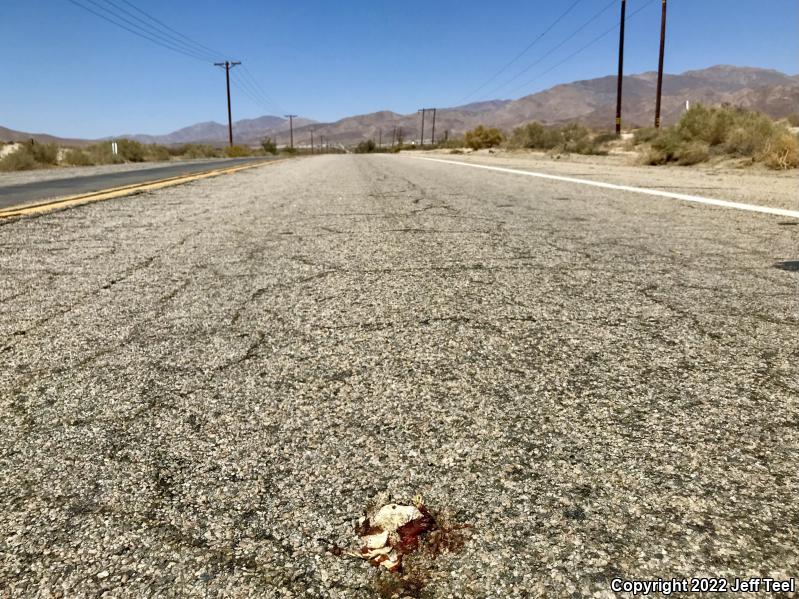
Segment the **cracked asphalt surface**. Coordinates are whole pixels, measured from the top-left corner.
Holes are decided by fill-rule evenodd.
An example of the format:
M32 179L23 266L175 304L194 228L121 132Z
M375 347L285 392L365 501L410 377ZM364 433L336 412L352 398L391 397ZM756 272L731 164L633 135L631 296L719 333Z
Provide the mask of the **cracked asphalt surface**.
M0 596L392 597L609 597L612 578L796 576L799 572L797 479L799 432L799 227L770 216L718 209L390 156L347 156L296 160L115 201L0 224ZM320 539L354 548L354 522L368 503L385 490L401 501L421 492L431 510L472 528L461 551L409 558L406 577L396 580L363 562L329 553Z

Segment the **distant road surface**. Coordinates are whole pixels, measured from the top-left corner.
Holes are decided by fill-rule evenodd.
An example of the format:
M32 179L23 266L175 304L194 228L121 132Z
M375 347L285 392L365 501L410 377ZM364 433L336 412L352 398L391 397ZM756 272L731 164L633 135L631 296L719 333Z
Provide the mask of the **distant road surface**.
M232 597L362 599L379 597L470 598L614 598L613 581L764 576L784 580L799 573L797 470L799 423L799 219L401 156L329 155L304 158L36 217L0 220L0 597ZM402 502L419 493L450 530L435 552L408 558L406 576L395 578L333 548L356 549L355 524L365 508L384 490ZM706 176L696 186L726 187L731 179ZM672 186L690 182L688 170L674 172ZM642 170L650 179L665 171Z
M4 186L0 180L0 209L52 198L93 192L105 189L119 187L193 173L228 167L251 162L272 160L275 158L243 158L223 159L211 161L171 163L138 170L130 170L48 180Z

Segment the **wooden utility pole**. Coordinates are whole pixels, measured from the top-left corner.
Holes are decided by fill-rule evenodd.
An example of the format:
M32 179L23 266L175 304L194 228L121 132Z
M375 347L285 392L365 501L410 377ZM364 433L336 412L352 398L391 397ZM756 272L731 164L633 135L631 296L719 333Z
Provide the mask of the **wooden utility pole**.
M378 148L382 148L382 128L379 128L379 135Z
M625 34L626 6L626 0L622 0L621 5L620 37L619 46L618 74L617 81L617 102L615 128L617 137L621 135L622 115L622 100L623 78L623 61Z
M664 65L665 43L666 27L667 5L667 0L662 0L662 10L661 27L660 46L659 63L657 89L656 107L655 112L655 127L660 129L661 123L661 106L662 88Z
M421 114L421 126L420 143L420 147L424 148L423 147L424 135L424 125L425 113L426 109L421 109L416 112L422 113Z
M436 113L437 109L433 108L432 110L433 114L432 127L431 144L435 145L435 131Z
M292 149L294 148L293 143L293 118L297 117L297 115L291 114L287 115L283 115L287 118L289 118L290 122L290 148Z
M233 147L232 117L230 86L230 78L229 73L231 68L241 64L241 61L226 61L223 63L214 63L215 66L225 67L226 77L227 99L229 134L229 145Z
M312 128L310 129L311 139L311 153L314 154L314 129Z

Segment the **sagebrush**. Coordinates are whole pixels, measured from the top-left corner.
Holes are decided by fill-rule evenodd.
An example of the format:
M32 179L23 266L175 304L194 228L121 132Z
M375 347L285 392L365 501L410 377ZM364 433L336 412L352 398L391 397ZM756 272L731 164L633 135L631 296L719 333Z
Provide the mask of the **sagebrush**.
M761 163L775 169L795 168L799 166L799 139L784 124L776 123L767 116L758 112L729 106L711 107L696 105L683 114L680 120L673 126L654 133L650 130L641 130L635 134L635 143L649 143L649 148L645 151L643 162L654 165L672 163L688 165L704 162L715 156L739 158Z
M491 148L499 146L503 142L504 137L501 131L496 128L491 128L480 125L474 129L466 132L464 137L464 141L467 147L477 150L485 148Z
M586 127L576 123L572 123L561 126L547 126L537 122L531 122L514 129L507 143L509 148L519 148L551 151L561 153L572 153L594 155L607 153L602 149L602 145L615 138L615 135L604 133L595 135Z

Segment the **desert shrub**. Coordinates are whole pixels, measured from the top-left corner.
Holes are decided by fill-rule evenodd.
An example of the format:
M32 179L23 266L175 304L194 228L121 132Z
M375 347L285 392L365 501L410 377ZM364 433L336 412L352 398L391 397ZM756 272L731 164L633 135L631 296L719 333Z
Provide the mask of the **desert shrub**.
M560 143L560 137L556 128L552 127L547 127L537 122L532 122L516 128L513 132L509 141L511 147L548 150L553 149Z
M530 122L514 130L508 143L509 147L556 151L566 153L591 154L605 154L599 144L588 128L576 123L571 123L561 127L553 126L546 126L537 122Z
M123 160L130 162L144 162L147 156L147 151L144 145L136 141L125 139L117 140L118 151Z
M677 163L684 166L695 165L707 161L710 156L710 146L706 142L700 141L691 141L680 146L676 156Z
M114 164L124 162L124 158L120 155L113 155L111 142L100 142L102 143L94 144L85 149L90 159L94 164Z
M785 131L772 138L767 146L763 151L760 158L768 167L776 169L786 169L799 167L799 137L787 131Z
M737 156L750 157L755 157L763 152L778 132L778 127L769 117L755 112L741 112L736 115L729 128L723 141L723 149L726 153Z
M498 146L502 143L504 137L501 131L496 128L487 128L482 125L478 125L475 129L466 132L464 139L466 145L474 150L478 150L484 148L490 148Z
M79 149L70 149L65 152L62 161L63 163L72 166L91 166L93 163L91 159L87 153Z
M55 165L58 161L58 147L54 144L40 144L32 141L24 144L28 151L36 162L42 165Z
M456 148L449 151L449 154L462 154L464 153L463 150L459 149Z
M0 159L0 171L17 171L34 169L39 166L32 154L28 149L26 144Z
M28 170L44 166L51 166L57 164L58 160L58 147L54 144L41 144L31 140L20 145L17 149L0 160L0 170L7 171L11 171Z
M658 165L673 162L684 166L697 164L708 160L710 156L710 148L709 143L699 140L686 141L676 129L667 129L652 141L651 146L644 155L643 162L650 165Z
M439 140L436 145L436 147L444 149L457 149L465 147L465 141L463 137L448 137L447 139Z
M706 107L698 103L683 114L679 122L673 127L684 141L702 141L707 143L711 146L717 146L725 141L734 122L735 118L732 110L724 108Z
M652 147L648 147L642 152L640 159L640 164L655 166L666 164L668 161L666 155L662 151Z
M284 146L286 147L281 148L281 153L292 156L296 155L299 151L297 149L289 146Z
M225 152L226 156L230 158L247 157L252 155L252 151L249 147L241 145L233 145L226 148Z
M276 155L278 152L277 146L274 140L270 137L265 137L261 142L261 146L264 152L265 153L273 155Z
M372 153L376 151L377 147L374 140L370 139L359 142L355 148L355 153Z
M635 145L651 142L653 140L657 137L659 133L659 129L652 127L647 128L641 128L634 131L633 136L633 141Z
M171 153L175 156L181 156L188 159L211 158L220 157L222 154L222 150L211 145L199 144L186 144L172 148Z
M144 146L144 157L145 161L167 161L171 159L171 154L168 148L164 146L156 144L152 144Z
M118 153L114 155L112 149L112 141L103 142L89 146L86 150L91 160L97 164L116 164L126 162L144 162L147 158L147 151L144 145L133 140L123 139L116 140Z
M661 155L664 163L678 160L680 151L685 141L678 130L672 128L662 131L651 143L651 147Z
M597 134L593 139L595 145L599 146L613 142L617 141L620 138L613 132L606 132L608 131Z
M790 126L795 127L799 127L799 112L795 113L793 113L787 116L786 120Z
M558 148L561 152L583 154L602 154L602 151L594 141L591 132L585 127L576 123L572 123L564 126L559 131L561 141Z
M708 107L696 105L684 114L678 123L661 131L653 138L649 139L650 146L645 152L642 160L646 164L662 164L673 162L683 165L696 164L707 160L714 155L751 158L773 168L794 168L799 160L795 158L797 139L785 126L774 122L768 117L760 113L731 107Z

